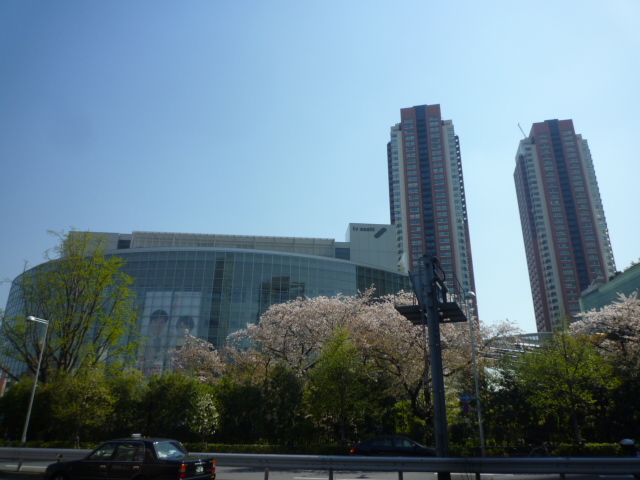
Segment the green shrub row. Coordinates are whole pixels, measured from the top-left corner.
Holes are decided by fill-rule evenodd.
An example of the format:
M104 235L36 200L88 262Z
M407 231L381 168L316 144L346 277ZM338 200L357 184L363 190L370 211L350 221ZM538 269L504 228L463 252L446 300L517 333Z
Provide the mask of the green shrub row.
M185 446L189 451L196 452L213 453L217 452L224 453L266 454L301 455L311 455L334 456L348 455L351 447L343 445L315 445L293 446L269 445L234 445L214 444L204 445L200 443L186 443Z

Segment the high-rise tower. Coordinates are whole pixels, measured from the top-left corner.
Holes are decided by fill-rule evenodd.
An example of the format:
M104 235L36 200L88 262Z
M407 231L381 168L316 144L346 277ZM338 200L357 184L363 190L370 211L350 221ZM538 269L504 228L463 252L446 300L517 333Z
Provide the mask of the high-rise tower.
M575 133L572 120L549 120L533 124L529 137L521 141L516 155L515 182L537 327L539 332L548 332L565 319L580 312L579 298L582 292L595 282L606 282L616 270L605 217L591 156L587 141Z
M401 123L391 127L391 139L387 146L391 223L397 226L398 260L401 270L410 271L419 268L422 264L421 259L424 255L437 256L445 273L453 272L461 284L464 293L475 290L474 278L459 143L451 120L441 120L440 105L424 105L401 109ZM451 276L447 275L447 282L451 283Z

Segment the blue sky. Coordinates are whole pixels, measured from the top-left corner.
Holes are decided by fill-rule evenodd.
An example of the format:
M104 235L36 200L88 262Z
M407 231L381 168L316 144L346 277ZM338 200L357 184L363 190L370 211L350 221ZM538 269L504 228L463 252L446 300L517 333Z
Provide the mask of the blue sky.
M399 108L441 103L443 118L453 120L461 145L479 308L482 321L513 320L525 331L536 331L513 179L517 144L535 121L570 118L591 147L618 270L640 258L640 228L636 213L640 172L636 143L640 129L640 3L635 0L506 2L448 1L194 1L184 2L155 0L94 2L64 1L6 1L0 3L0 211L0 278L13 278L22 271L25 260L35 266L55 243L46 230L147 231L311 237L344 239L348 223L389 223L386 153L390 127L399 121ZM0 285L0 305L5 306L9 285Z

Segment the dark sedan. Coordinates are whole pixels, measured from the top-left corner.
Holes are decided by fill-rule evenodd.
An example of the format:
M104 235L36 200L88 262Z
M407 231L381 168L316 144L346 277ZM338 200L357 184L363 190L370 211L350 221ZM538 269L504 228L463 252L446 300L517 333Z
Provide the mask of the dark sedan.
M401 436L380 436L368 440L352 447L350 453L354 455L402 456L435 457L436 453L435 449L428 448L408 438Z
M178 440L143 438L137 435L131 438L111 440L101 445L82 460L60 462L48 465L43 480L129 480L135 478L150 480L216 480L216 467L213 457L192 457Z

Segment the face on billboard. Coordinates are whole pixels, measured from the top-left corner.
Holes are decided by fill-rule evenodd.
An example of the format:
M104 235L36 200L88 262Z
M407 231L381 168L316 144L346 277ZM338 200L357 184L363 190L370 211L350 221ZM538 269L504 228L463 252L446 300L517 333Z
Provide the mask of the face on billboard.
M201 292L147 292L144 304L141 331L144 341L144 347L139 358L140 369L146 374L159 373L171 368L171 356L169 352L184 345L187 334L197 335L201 305Z

